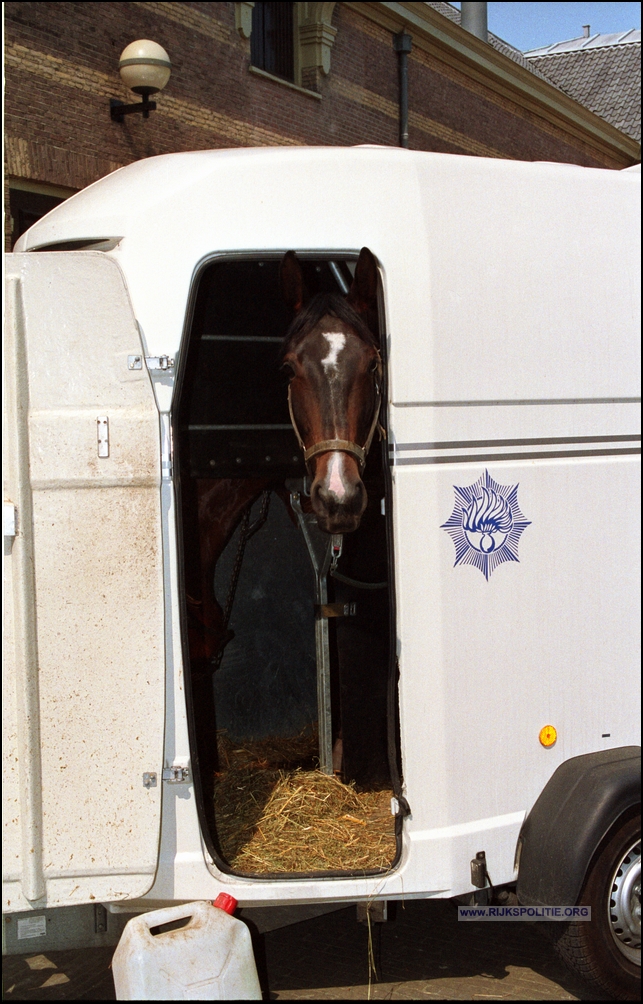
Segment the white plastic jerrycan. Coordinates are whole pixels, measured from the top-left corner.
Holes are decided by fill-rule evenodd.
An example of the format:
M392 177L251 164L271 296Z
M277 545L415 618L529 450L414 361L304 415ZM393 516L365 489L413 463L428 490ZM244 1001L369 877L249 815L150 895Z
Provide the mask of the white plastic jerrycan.
M255 963L249 930L245 924L231 916L238 902L228 894L220 894L215 903L198 902L161 909L135 917L126 925L113 958L112 966L117 1000L261 1000L262 996ZM188 923L174 930L153 934L151 929L187 918Z

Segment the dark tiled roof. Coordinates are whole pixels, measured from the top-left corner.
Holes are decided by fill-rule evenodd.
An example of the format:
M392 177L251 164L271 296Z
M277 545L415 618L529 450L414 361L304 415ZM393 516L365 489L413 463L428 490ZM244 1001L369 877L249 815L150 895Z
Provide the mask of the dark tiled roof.
M618 44L541 56L530 57L529 62L563 91L621 131L639 141L641 137L641 46L639 41L626 44Z

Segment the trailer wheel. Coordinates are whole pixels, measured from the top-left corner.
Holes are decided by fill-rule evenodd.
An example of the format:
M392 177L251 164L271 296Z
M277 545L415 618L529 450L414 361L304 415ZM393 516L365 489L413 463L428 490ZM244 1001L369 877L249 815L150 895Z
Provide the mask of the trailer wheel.
M641 1000L641 945L640 936L641 914L640 898L641 880L641 835L640 814L621 825L608 839L591 866L579 899L579 904L592 906L592 921L570 923L561 931L555 931L555 943L558 954L574 971L599 988L618 1000ZM551 928L559 928L559 924L552 924Z

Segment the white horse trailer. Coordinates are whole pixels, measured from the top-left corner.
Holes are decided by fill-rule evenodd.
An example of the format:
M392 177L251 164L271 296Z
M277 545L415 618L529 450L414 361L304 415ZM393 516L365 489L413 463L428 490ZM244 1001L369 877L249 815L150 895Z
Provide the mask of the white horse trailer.
M638 555L640 440L638 252L640 174L549 163L526 163L370 147L242 149L175 154L139 161L91 185L41 219L20 239L6 265L5 415L4 912L20 914L94 902L129 912L230 893L245 907L470 895L484 902L490 888L515 883L521 904L575 904L591 893L600 944L586 942L607 978L628 987L641 964L636 915L639 710ZM389 533L397 697L393 812L397 815L398 853L390 868L371 874L252 876L235 873L219 859L200 810L186 694L186 651L172 430L177 406L175 385L185 353L199 278L214 262L275 262L290 248L303 260L353 262L364 244L377 256L380 272L388 462L383 510Z

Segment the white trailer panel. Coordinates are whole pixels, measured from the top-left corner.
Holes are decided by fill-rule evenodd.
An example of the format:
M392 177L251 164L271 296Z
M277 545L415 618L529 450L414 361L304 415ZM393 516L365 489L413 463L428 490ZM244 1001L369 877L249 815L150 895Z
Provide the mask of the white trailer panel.
M5 663L6 771L3 817L6 829L4 909L14 910L142 896L151 886L157 863L160 820L165 672L158 415L147 370L129 371L128 354L142 354L140 339L119 265L102 254L13 255L7 272L9 308L5 349L5 498L17 511L17 536L5 542L5 637L9 646ZM144 786L144 773L157 774L156 786Z
M143 340L137 351L174 358L181 349L197 267L215 256L309 251L354 253L367 244L380 261L387 339L403 771L412 816L405 821L401 861L395 870L382 877L260 880L222 874L203 848L191 783L165 790L159 868L147 901L214 897L222 887L245 904L460 894L471 889L469 862L483 848L495 884L512 880L519 825L557 767L571 756L638 743L638 458L640 435L638 228L640 177L633 173L378 149L201 151L153 158L122 169L69 200L34 226L18 243L20 252L66 241L109 238L119 242L107 255L122 267ZM487 472L497 485L513 487L526 523L513 558L484 575L475 565L455 564L454 542L443 527L455 509L454 486L468 488ZM165 760L170 765L187 748L173 495L167 480L162 494L168 679ZM172 409L172 369L153 376L163 421ZM148 592L137 610L153 610L148 627L157 644L164 634ZM547 750L538 741L539 729L555 724L559 741ZM160 732L162 702L144 705ZM159 575L158 552L152 548L153 577ZM131 711L124 700L118 717Z

